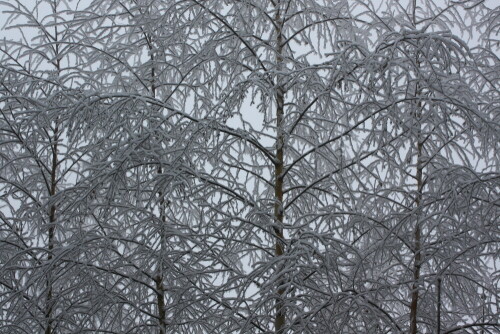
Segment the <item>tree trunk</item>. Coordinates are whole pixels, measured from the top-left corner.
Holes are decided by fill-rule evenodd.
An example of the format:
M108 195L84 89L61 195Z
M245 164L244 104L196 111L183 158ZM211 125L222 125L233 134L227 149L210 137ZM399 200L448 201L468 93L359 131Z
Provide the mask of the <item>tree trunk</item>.
M165 297L165 291L163 283L163 279L164 279L162 262L166 243L165 230L166 218L165 209L165 201L162 190L158 192L159 200L160 220L162 225L160 228L160 246L158 264L158 273L155 278L156 296L157 309L159 322L159 334L166 334L166 328L167 324L165 318L166 318ZM151 86L150 88L152 97L156 100L156 90L155 57L153 51L152 37L149 37L145 32L144 35L150 52L151 70ZM158 175L162 174L162 168L160 164L157 171Z
M163 277L160 275L155 278L156 289L157 305L158 310L159 326L159 333L162 334L166 334L166 323L165 319L166 313L164 297Z
M51 181L49 193L52 198L56 194L57 184L57 171L58 159L57 155L58 149L58 133L59 131L57 123L54 132L52 147ZM47 295L45 309L46 309L45 314L46 323L45 334L52 334L52 321L53 323L52 314L53 310L52 297L53 293L51 269L49 269L46 282L47 288ZM52 266L50 263L53 257L52 252L54 247L55 237L56 208L55 204L50 207L49 216L48 239L48 253L47 260L51 268Z
M419 284L421 264L421 224L420 219L421 215L420 211L421 207L423 180L423 163L422 159L423 147L423 142L421 141L420 116L422 106L419 104L417 107L417 114L416 116L419 127L419 132L417 138L417 167L416 171L417 191L417 196L415 201L416 209L416 221L414 233L414 248L413 279L411 299L410 310L410 334L417 334L418 330L417 325L418 303L419 299Z
M417 125L419 126L417 138L417 168L416 173L417 189L416 208L417 212L416 223L414 233L414 253L413 276L412 292L410 310L410 334L417 334L417 317L419 293L419 282L421 263L421 237L420 214L420 205L422 194L422 151L423 145L421 138L420 116L422 107L421 102L418 102L416 106L415 116ZM417 8L417 0L413 0L412 7L412 22L416 30L417 22L416 12ZM415 90L415 97L419 95L418 83ZM417 69L420 65L417 52L416 59Z
M282 67L283 59L283 46L283 37L282 33L283 23L280 12L280 2L275 6L276 12L275 18L277 39L276 44L276 67L278 74L276 77L276 103L277 107L276 114L276 125L277 129L276 146L275 181L274 227L275 239L275 256L280 258L284 253L284 239L283 228L284 218L283 195L284 148L284 136L283 129L284 107L284 88L280 72ZM283 299L285 292L284 283L285 285L285 277L278 277L277 297L275 308L275 333L280 334L284 333L286 317L285 306ZM276 271L280 272L281 266L279 266Z
M438 278L437 281L437 334L441 334L441 278Z
M55 241L55 232L56 226L55 226L57 215L57 209L55 204L50 206L49 215L48 242L48 253L47 260L51 268L48 270L47 281L47 296L45 308L46 310L45 314L46 322L45 334L53 334L52 325L53 321L52 317L53 309L53 304L52 267L51 261L53 257L52 254ZM51 182L49 192L51 198L56 195L57 187L57 178L58 156L59 125L59 121L56 119L53 135L53 140L51 144L52 153L51 172ZM54 36L55 44L54 48L55 60L56 58L54 65L58 74L61 72L61 61L59 57L59 47L58 38L59 36L57 26L57 16L55 16ZM57 12L57 2L52 2L52 9L54 16Z

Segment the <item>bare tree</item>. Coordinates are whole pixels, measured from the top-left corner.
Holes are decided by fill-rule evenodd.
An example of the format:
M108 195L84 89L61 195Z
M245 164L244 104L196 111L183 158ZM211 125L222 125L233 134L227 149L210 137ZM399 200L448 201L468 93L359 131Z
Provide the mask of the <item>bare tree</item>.
M2 328L27 332L34 326L47 333L69 332L246 333L448 333L498 330L498 221L499 64L494 42L497 25L485 2L298 0L218 0L96 0L76 3L48 0L25 6L23 1L2 4L12 15L8 25L27 34L36 28L39 39L3 43L1 156L2 198L1 260ZM451 32L462 28L461 37Z
M66 262L67 258L78 257L85 243L85 218L70 210L76 198L65 197L65 191L77 184L81 178L82 166L89 154L88 138L74 136L72 124L75 120L72 108L73 103L81 98L81 74L72 66L80 61L73 45L73 33L66 21L68 7L62 1L38 1L33 4L26 4L20 1L7 2L2 2L2 8L12 15L8 22L12 32L21 31L20 41L4 41L1 46L2 74L0 103L1 111L1 187L2 191L1 236L2 257L0 282L2 294L2 330L9 332L22 332L34 330L48 334L60 331L71 331L76 323L87 317L90 311L86 304L87 295L92 290L84 271ZM76 290L72 284L78 284Z

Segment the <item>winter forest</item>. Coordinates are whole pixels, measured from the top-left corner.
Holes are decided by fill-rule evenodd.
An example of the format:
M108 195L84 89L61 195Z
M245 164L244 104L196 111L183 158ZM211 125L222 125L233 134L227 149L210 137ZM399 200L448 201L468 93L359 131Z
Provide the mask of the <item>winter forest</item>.
M0 334L43 333L273 334L500 333L500 4L494 0L0 0L0 313Z

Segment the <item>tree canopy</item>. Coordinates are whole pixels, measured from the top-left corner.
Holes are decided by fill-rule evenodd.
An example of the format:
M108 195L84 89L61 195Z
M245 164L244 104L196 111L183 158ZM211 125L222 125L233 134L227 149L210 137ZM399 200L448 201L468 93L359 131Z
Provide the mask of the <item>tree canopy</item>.
M0 46L0 333L344 333L493 333L500 330L498 319L500 304L500 195L500 7L492 1L468 0L251 0L0 0L4 24Z

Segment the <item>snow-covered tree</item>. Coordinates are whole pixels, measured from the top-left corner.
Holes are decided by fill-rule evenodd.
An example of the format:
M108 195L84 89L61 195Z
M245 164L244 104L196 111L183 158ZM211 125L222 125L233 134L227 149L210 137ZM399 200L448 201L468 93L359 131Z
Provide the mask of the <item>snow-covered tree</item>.
M1 200L0 281L1 329L5 331L59 333L71 332L244 333L467 333L498 330L499 170L499 111L498 10L485 1L209 0L97 0L77 2L55 0L15 1L0 4L11 16L5 28L22 32L21 40L4 40L1 50Z
M1 45L0 123L1 179L1 264L0 277L1 305L1 327L3 332L16 333L33 331L42 333L71 332L93 312L87 301L97 290L84 269L67 260L79 257L87 246L86 217L71 209L77 199L64 194L81 180L84 163L93 149L87 136L74 136L74 124L81 121L75 117L72 106L82 98L82 74L77 66L81 61L75 44L74 33L69 25L66 4L60 1L39 1L33 3L14 2L2 2L2 9L11 15L7 23L10 32L21 32L19 40L12 41L4 40Z

